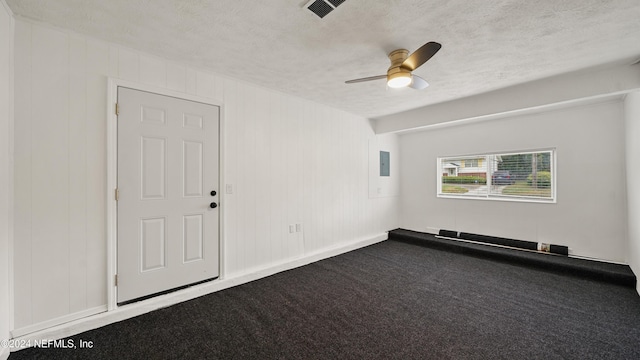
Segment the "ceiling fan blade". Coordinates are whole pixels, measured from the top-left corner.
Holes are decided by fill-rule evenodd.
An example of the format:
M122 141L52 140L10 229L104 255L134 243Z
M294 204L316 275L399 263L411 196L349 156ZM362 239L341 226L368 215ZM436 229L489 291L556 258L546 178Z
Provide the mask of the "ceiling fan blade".
M441 49L441 44L434 42L428 42L414 52L402 63L402 67L412 71L419 67L427 61L437 53Z
M412 81L410 85L408 86L414 89L421 90L426 88L429 86L428 82L424 79L416 75L412 75Z
M377 75L379 76L374 76L370 77L355 79L347 81L344 82L347 84L356 83L368 81L383 79L387 79L387 75Z

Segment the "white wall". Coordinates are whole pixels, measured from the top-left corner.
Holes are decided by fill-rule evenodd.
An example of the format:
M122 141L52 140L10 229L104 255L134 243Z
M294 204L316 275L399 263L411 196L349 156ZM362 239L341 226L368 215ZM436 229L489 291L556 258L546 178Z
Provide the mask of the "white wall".
M11 234L11 184L12 164L11 153L12 149L13 113L13 83L12 79L13 75L12 63L13 59L13 20L12 15L4 0L0 4L0 340L9 339L10 323L11 316L10 311L9 299L10 279L9 273L10 255L9 245ZM9 349L0 346L0 359L7 359Z
M640 162L640 90L627 95L624 102L625 118L627 185L628 236L629 242L628 252L629 254L629 263L636 276L640 278L640 185L640 169L638 165ZM640 294L640 281L637 285L637 289Z
M625 176L624 117L621 99L538 113L400 135L401 161L401 227L423 232L430 228L454 230L569 246L572 254L622 262L627 262L627 232ZM534 149L557 148L557 204L436 198L436 157L441 156Z
M224 204L224 275L231 276L379 234L397 227L397 197L370 199L368 195L368 142L374 135L368 120L310 102L213 74L115 45L21 20L16 20L15 87L15 328L39 328L103 310L107 303L106 274L106 146L107 80L109 76L152 85L222 101L225 126L225 181L235 189ZM302 233L289 234L288 224L302 223Z

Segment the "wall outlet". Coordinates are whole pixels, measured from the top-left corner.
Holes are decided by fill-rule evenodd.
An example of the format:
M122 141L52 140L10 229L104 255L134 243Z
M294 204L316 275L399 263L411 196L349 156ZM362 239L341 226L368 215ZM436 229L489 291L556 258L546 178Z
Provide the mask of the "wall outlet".
M295 231L295 226L292 224L290 224L289 227L289 233L294 233Z
M296 232L300 232L302 229L302 225L299 223L295 225L295 228Z
M233 192L233 185L231 184L226 184L226 194L232 194Z

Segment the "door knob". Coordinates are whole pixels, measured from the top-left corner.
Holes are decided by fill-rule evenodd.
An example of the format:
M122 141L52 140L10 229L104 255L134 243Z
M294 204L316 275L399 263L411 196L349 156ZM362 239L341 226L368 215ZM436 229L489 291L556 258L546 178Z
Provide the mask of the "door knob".
M216 208L218 206L215 202L211 202L210 204L210 208Z
M210 192L211 197L212 196L216 196L217 194L218 193L214 190Z

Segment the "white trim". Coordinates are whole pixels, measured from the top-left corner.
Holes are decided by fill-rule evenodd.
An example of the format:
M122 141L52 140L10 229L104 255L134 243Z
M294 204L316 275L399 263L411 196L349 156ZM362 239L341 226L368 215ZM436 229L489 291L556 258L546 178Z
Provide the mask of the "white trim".
M394 133L399 135L412 133L416 132L427 131L488 121L500 119L508 117L532 114L581 105L603 102L616 99L620 99L627 94L636 91L640 90L640 88L630 89L606 94L602 94L548 104L535 106L519 109L506 111L484 115L476 116L415 127L407 129L396 130L378 134Z
M124 320L162 308L212 293L263 278L277 273L295 268L387 240L389 234L385 232L365 238L357 239L348 243L323 249L298 258L248 270L230 275L223 279L202 284L135 303L118 307L114 310L106 311L92 316L86 317L14 338L19 342L27 343L42 339L55 340L74 335Z
M9 152L8 157L9 164L8 173L8 189L7 189L9 213L7 234L8 238L7 250L8 262L8 277L7 281L8 291L8 310L8 330L11 331L14 326L14 259L13 255L14 243L14 214L13 210L14 206L14 144L15 104L15 76L14 72L15 68L14 62L15 52L15 15L9 7L5 0L0 0L10 18L9 43L10 50L9 65L9 80L8 129ZM5 359L5 352L8 356L9 349L3 349L0 355L0 359Z
M226 234L225 230L226 218L226 203L227 197L225 189L226 159L226 137L225 114L225 107L222 100L220 101L219 110L219 140L218 144L219 148L219 189L218 191L220 208L221 212L219 218L219 275L218 280L224 279L226 274L225 269L226 258L225 253L225 244Z
M0 346L0 360L7 360L10 354L10 349L8 348L1 348Z
M108 77L107 102L107 188L106 194L107 212L107 304L109 312L117 308L117 300L115 284L115 278L117 266L116 248L117 240L117 205L114 194L117 184L117 117L115 113L115 105L117 101L118 86L196 102L217 106L220 112L219 117L219 180L222 181L223 166L222 141L223 136L222 132L224 119L222 115L222 100L202 97L155 86ZM220 245L224 242L222 227L225 211L221 205L220 210L219 239ZM219 261L219 278L222 278L222 253L220 250ZM222 200L224 200L223 191L219 191ZM224 187L221 182L220 187Z
M19 338L28 334L34 333L56 326L63 324L72 322L76 320L85 318L107 311L105 304L94 308L87 309L74 313L48 320L16 329L11 332L12 338Z
M479 195L476 196L472 195L452 195L438 194L436 198L448 199L471 200L495 201L510 202L538 203L543 204L555 204L557 203L556 199L543 200L532 197L519 197L515 195L506 195L502 196L498 195L485 196Z
M115 286L116 258L117 214L117 204L114 198L114 190L117 184L117 118L114 112L114 108L117 101L117 92L119 81L114 79L108 78L107 103L107 150L107 180L106 199L107 209L106 213L107 249L107 311L111 310L116 307L115 296Z
M607 263L622 265L629 265L628 263L624 262L611 260L586 256L576 255L569 253L568 257L572 258L581 259L585 260L602 262Z

